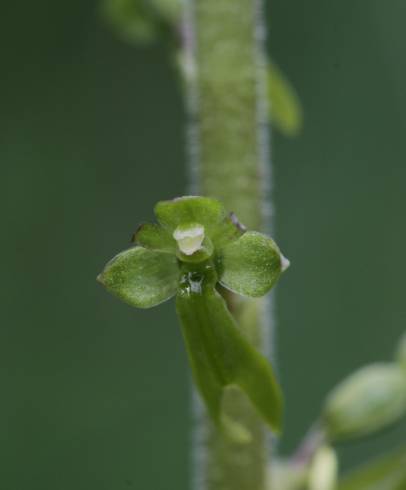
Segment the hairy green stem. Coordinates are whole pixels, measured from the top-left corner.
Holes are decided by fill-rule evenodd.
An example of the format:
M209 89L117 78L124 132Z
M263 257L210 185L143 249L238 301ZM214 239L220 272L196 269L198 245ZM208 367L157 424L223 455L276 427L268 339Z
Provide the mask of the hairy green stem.
M184 23L186 62L189 69L188 106L191 116L189 140L193 192L217 198L222 201L228 210L234 211L242 223L251 229L268 231L268 217L264 184L270 180L267 170L268 148L268 133L265 121L266 109L262 14L260 0L186 0ZM229 419L235 421L247 437L240 439L227 438L216 430L206 416L202 407L197 410L195 460L195 490L270 490L266 479L269 457L265 429L257 414L241 391L233 388L228 390L223 401L224 412ZM251 300L228 294L227 301L240 329L253 344L265 352L271 322L269 309L263 300Z

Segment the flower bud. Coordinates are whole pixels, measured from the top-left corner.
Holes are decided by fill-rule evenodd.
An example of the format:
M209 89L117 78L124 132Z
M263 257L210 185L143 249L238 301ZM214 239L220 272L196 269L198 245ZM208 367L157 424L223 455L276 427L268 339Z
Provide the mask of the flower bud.
M378 363L363 368L351 375L335 388L326 400L323 417L327 432L332 440L352 438L367 435L383 428L387 425L394 422L406 412L406 377L402 369L395 363Z

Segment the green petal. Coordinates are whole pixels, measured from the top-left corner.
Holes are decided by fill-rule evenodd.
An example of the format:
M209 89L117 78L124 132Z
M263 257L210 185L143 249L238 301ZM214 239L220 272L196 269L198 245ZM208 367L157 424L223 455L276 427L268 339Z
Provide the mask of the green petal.
M272 239L258 232L245 232L240 238L224 248L222 251L218 261L218 265L220 273L220 283L227 288L239 294L254 297L260 297L267 293L276 283L284 269L289 263L281 254L278 247Z
M238 329L223 299L214 288L213 284L207 284L204 275L192 275L192 279L184 279L177 297L177 311L181 321L183 334L195 382L207 406L209 412L216 423L221 421L221 403L223 391L226 386L237 385L248 397L267 423L276 431L280 431L282 414L282 396L271 366L265 358L249 343Z
M148 308L156 305L170 298L175 294L178 282L179 272L177 261L175 256L164 253L148 250L142 247L134 247L119 254L108 263L98 279L106 288L110 292L117 296L130 305L141 308Z
M159 225L148 223L140 226L132 238L134 242L148 249L176 254L177 249L176 242L169 232Z
M185 196L168 201L159 201L155 207L155 213L157 218L161 225L167 229L172 233L179 225L190 223L197 223L203 225L206 233L210 236L211 232L215 229L217 225L223 221L226 216L225 210L222 204L215 199L197 196Z
M324 410L323 419L328 435L333 441L365 436L382 429L398 420L406 414L406 378L402 369L396 363L376 363L360 369L346 379L334 389L327 399Z

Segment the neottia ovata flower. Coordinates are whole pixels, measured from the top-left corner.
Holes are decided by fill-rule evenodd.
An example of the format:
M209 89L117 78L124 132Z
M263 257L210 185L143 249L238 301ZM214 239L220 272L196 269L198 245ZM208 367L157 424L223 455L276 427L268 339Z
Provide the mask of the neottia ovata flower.
M281 394L270 364L245 338L238 328L223 298L218 291L218 285L244 296L259 297L267 293L274 285L289 263L283 256L272 239L256 231L247 231L238 222L233 214L228 214L220 202L206 197L189 196L156 203L155 212L159 224L142 224L134 235L135 246L120 253L108 263L98 279L108 290L132 306L147 308L154 306L176 295L176 305L189 358L195 381L209 412L216 423L221 421L221 404L224 387L234 384L243 390L261 415L275 430L279 430L281 423Z

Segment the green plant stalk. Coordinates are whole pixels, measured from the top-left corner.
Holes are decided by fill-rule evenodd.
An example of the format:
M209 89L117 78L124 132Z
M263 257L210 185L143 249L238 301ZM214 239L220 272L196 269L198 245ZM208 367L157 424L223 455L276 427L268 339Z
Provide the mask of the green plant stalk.
M267 171L268 144L265 117L267 113L265 59L262 42L260 0L188 0L185 4L186 61L192 72L188 89L191 120L189 147L193 167L192 186L194 192L220 199L228 209L234 211L241 222L249 228L268 231L264 183L269 182ZM223 404L224 413L229 419L238 423L242 431L250 436L241 440L227 437L214 428L201 407L197 415L195 483L195 490L270 490L266 478L269 462L268 445L263 424L244 394L236 389L229 389L224 397ZM266 351L266 328L270 323L265 301L240 298L227 293L228 305L244 335L258 348Z

